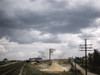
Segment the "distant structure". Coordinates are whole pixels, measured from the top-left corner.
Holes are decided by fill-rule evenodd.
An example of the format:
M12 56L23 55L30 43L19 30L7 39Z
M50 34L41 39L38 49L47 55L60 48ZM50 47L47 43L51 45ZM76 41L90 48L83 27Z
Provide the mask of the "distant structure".
M49 60L51 60L51 55L55 50L56 49L51 49L53 48L49 49Z
M29 59L30 62L37 61L35 62L40 61L43 59L39 57L35 57L37 58L29 58Z

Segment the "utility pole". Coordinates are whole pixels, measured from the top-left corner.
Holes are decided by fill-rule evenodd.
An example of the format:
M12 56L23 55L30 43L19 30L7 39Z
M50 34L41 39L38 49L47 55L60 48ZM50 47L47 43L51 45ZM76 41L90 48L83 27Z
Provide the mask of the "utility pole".
M76 72L76 56L75 59L75 75L77 75Z
M87 44L87 39L85 39L85 44L82 45L80 45L80 48L81 50L78 51L85 51L85 75L87 75L87 51L93 51L93 50L91 50L93 47L91 47L92 46L92 44ZM90 50L89 49L90 49Z

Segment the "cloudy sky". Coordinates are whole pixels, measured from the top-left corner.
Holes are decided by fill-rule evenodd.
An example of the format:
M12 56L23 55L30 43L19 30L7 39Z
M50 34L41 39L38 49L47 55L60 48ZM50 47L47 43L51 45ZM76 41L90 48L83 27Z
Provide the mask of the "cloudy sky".
M98 0L0 0L0 60L3 60L4 58L13 59L26 59L36 57L41 55L40 51L43 51L46 57L48 58L48 50L51 48L55 49L54 53L52 54L52 58L65 58L75 56L80 56L84 55L84 52L80 52L79 49L79 44L84 44L84 39L88 39L88 43L92 43L93 44L93 48L100 50L99 43L100 45L100 1Z

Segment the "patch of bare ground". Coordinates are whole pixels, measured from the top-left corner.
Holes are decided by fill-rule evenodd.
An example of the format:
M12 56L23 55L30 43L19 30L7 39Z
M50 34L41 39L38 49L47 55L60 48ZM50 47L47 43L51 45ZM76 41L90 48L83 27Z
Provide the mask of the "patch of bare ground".
M63 66L54 61L53 61L51 65L48 67L47 65L47 68L41 69L40 70L40 71L49 72L56 72L54 73L59 72L67 72L71 69L71 65L69 64L68 64L65 66Z

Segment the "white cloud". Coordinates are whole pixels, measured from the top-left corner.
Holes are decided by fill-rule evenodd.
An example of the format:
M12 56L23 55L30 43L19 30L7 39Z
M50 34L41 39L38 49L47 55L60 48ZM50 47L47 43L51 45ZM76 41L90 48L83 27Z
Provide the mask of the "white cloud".
M7 50L7 52L2 56L4 57L8 57L10 59L26 59L40 56L39 53L39 51L45 51L47 54L46 53L48 59L48 53L48 52L50 48L52 48L56 50L52 55L52 58L66 58L72 56L78 56L76 55L80 56L84 55L84 52L79 52L79 44L84 44L84 40L80 38L80 35L84 35L85 34L90 35L86 33L88 33L88 32L93 34L91 35L96 35L97 37L93 39L97 39L91 42L91 40L87 42L90 43L96 44L95 48L96 47L99 48L99 45L96 45L100 43L96 43L99 41L99 33L100 33L99 29L98 29L94 31L91 29L83 29L81 34L69 34L67 33L63 34L59 34L57 37L57 39L61 41L61 43L50 43L36 42L24 44L19 44L15 42L10 42L9 39L4 38L0 39L0 41L5 42L8 44L3 44L3 45ZM37 33L36 35L38 36L37 34L42 35L41 34L41 32L35 32L36 33ZM32 33L34 34L34 31ZM47 35L46 38L48 38ZM17 52L17 56L16 54Z
M23 57L24 57L24 53L22 52L18 52L18 56Z
M12 31L15 33L12 33L12 36L8 36L8 39L16 42L16 41L20 43L28 43L37 42L35 41L39 42L38 41L42 42L40 41L45 41L53 38L54 36L50 33L43 33L40 31L32 29L28 30L16 30ZM17 35L16 36L16 34L17 34ZM14 38L14 39L13 40L13 38Z
M81 34L74 34L70 33L66 33L64 34L60 34L58 35L58 39L62 42L68 43L72 43L70 42L78 44L81 43L82 39L81 41L81 37L80 39L79 36Z
M1 46L0 44L0 53L6 53L7 51L2 44Z
M63 59L65 57L66 58L70 56L71 55L73 55L69 53L71 49L70 46L69 48L67 43L48 43L36 42L29 44L16 44L16 42L11 43L11 42L8 43L3 46L6 47L6 48L8 52L7 52L3 55L1 56L6 57L9 59L26 59L40 56L39 53L39 51L43 51L47 53L46 56L47 54L47 60L48 58L48 53L50 48L52 48L56 50L53 55L54 57L52 58L57 58L61 56L62 56ZM66 55L61 55L64 53L66 53ZM8 41L10 40L5 40Z
M63 57L67 57L71 56L76 53L81 55L82 54L77 52L78 51L78 45L82 43L84 43L84 39L87 38L92 41L89 42L95 44L95 47L100 49L99 45L100 43L100 20L99 16L96 20L95 18L92 23L90 28L86 28L81 30L81 33L75 33L77 34L71 33L64 33L52 34L54 33L44 32L44 33L41 31L33 29L27 30L21 29L23 30L18 30L18 29L11 31L12 33L8 36L4 36L4 38L1 38L0 41L0 53L1 53L5 54L1 56L6 57L8 57L14 59L20 58L21 56L21 59L27 59L31 57L35 57L39 56L39 55L38 51L42 51L41 50L49 52L47 51L51 48L57 49L56 50L53 56L55 57L53 58ZM56 0L52 1L46 0L37 0L33 1L29 0L7 0L3 2L3 0L2 1L0 4L0 9L4 10L7 16L7 18L9 17L11 18L16 17L16 19L21 18L19 15L27 14L29 12L36 13L36 15L39 15L35 17L39 17L41 14L42 16L44 15L48 17L45 18L49 20L43 20L45 21L52 20L45 24L47 24L51 23L52 27L51 32L53 29L54 25L60 27L61 25L66 26L65 28L67 31L67 23L62 21L61 22L59 21L65 17L65 18L64 20L66 21L73 18L75 17L71 17L69 16L77 16L78 18L78 20L83 17L75 15L78 14L85 13L85 14L81 16L85 16L88 15L86 11L84 13L83 11L88 9L84 9L87 7L91 7L94 10L96 10L95 12L100 11L100 1L92 0ZM61 42L59 43L45 43L42 41L48 40L52 39L50 40L57 40ZM44 28L49 29L49 25ZM68 14L69 12L75 14ZM28 17L21 17L26 19ZM89 16L90 18L88 19L91 19L91 15ZM76 25L72 25L73 28ZM58 28L58 31L60 31L60 28ZM95 14L94 11L93 11L93 15ZM1 6L5 5L5 7L3 7ZM47 16L47 14L49 14L51 15ZM17 43L17 42L21 42L22 43ZM82 18L82 22L84 21ZM77 13L72 12L74 11ZM27 23L25 26L28 25ZM10 32L6 33L9 34ZM76 9L78 11L75 11ZM65 15L69 15L67 16L65 16ZM45 17L41 18L44 19L44 18ZM20 22L20 20L17 21ZM75 24L77 24L76 21ZM37 22L36 26L38 24ZM62 24L59 24L60 22ZM75 27L80 27L78 26L77 26ZM56 27L55 31L57 29ZM56 13L61 13L59 14ZM53 16L54 18L51 17ZM75 19L77 22L76 18ZM57 20L54 19L59 19ZM64 15L62 14L66 14ZM33 17L32 19L34 19ZM88 20L87 18L86 20ZM87 22L86 24L88 24ZM33 16L34 18L34 15ZM67 18L68 17L68 20ZM4 18L3 19L4 21ZM63 32L63 29L62 30ZM55 37L57 38L54 38Z
M99 47L100 41L100 34L99 36L100 32L100 18L96 18L93 23L94 24L90 24L93 26L89 27L85 28L86 29L81 29L82 34L81 32L80 36L83 38L87 38L89 41L89 42L93 44L93 48L99 49L100 51L100 45Z
M94 23L95 25L100 26L100 16L99 19L98 17Z
M49 39L53 37L53 35L49 33L46 33L42 34L42 32L34 30L31 30L30 33L31 37L41 39ZM34 37L34 35L35 35L35 36Z
M55 50L53 53L53 55L57 56L56 57L63 54L64 52L60 50Z

